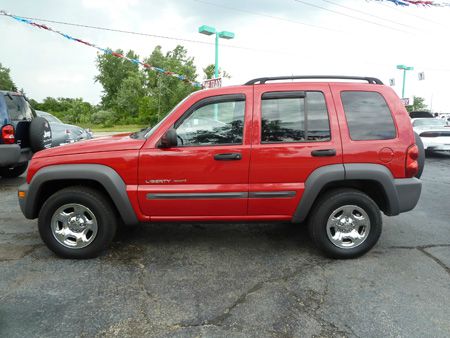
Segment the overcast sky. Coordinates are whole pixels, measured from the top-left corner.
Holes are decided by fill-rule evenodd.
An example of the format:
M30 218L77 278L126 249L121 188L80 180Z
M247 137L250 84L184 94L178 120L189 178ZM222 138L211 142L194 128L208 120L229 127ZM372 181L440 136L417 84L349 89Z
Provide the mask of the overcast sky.
M213 38L197 33L198 27L205 24L236 33L235 40L221 40L219 65L233 76L225 84L240 84L252 78L271 75L314 74L375 76L388 84L391 77L396 79L395 91L401 93L402 72L396 69L397 64L414 65L415 70L407 73L406 96L423 96L434 111L450 112L449 96L450 58L450 7L427 8L413 6L402 8L389 3L359 0L306 0L302 1L288 0L183 0L43 0L37 1L15 0L0 0L0 9L17 15L106 27L167 36L213 42ZM1 43L0 62L10 69L14 82L32 98L41 100L47 96L58 97L81 97L93 103L99 103L102 87L93 81L97 72L95 64L97 50L65 39L55 34L17 22L8 17L0 16L0 31ZM165 52L180 44L184 45L195 59L200 81L203 77L202 67L214 62L214 45L102 31L47 23L53 28L103 47L132 49L143 59L159 44ZM425 81L418 81L418 72L425 72ZM317 8L304 3L322 7Z

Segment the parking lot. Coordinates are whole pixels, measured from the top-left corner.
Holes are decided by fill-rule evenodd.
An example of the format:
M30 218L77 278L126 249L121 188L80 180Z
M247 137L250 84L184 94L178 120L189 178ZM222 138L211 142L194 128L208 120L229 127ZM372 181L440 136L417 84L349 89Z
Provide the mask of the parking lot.
M121 336L288 337L294 336L351 337L450 337L450 157L438 156L427 159L423 180L423 190L420 202L414 211L393 218L384 218L384 230L378 245L364 257L355 260L339 261L326 259L313 247L304 228L287 223L249 224L160 224L141 226L119 234L112 248L99 259L79 261L58 259L41 243L35 221L26 220L20 212L16 196L17 187L25 179L0 179L0 337L46 336Z

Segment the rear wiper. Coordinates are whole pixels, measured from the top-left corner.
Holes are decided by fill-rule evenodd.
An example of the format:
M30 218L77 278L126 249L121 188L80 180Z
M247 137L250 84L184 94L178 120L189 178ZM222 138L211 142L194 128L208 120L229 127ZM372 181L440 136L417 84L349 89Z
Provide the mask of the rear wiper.
M7 95L9 99L12 100L13 100L13 98L8 91L5 95L6 97Z

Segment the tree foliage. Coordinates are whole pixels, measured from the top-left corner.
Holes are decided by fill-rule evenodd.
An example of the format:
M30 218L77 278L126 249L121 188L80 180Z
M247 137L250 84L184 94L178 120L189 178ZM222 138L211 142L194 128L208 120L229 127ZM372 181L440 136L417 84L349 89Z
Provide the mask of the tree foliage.
M421 97L415 96L414 95L413 104L406 107L407 111L409 112L416 111L420 111L427 110L428 108L428 107L425 103L425 99Z
M125 60L119 59L111 55L98 55L97 62L99 73L96 77L103 87L103 93L101 105L103 109L112 110L115 114L116 120L121 123L156 123L182 99L196 89L190 83L152 70L140 69L137 65ZM179 45L172 50L164 54L160 45L155 48L150 56L146 58L145 62L155 67L171 71L184 76L191 81L195 81L197 76L193 58L188 56L185 48ZM126 55L131 58L139 58L131 49ZM120 49L116 53L124 53Z
M10 74L10 69L3 67L1 63L0 64L0 90L14 91L18 91L16 86L12 80Z
M213 79L215 74L215 65L213 64L211 64L204 68L203 67L204 77L206 79ZM226 78L231 78L231 75L227 72L226 71L219 68L219 77Z

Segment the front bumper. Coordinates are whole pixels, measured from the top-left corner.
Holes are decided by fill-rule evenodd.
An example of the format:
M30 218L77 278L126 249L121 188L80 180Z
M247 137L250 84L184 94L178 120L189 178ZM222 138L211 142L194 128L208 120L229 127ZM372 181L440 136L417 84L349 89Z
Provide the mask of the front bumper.
M29 161L33 154L30 148L22 148L17 144L0 144L0 167L13 167L19 164L25 163Z
M414 209L418 202L420 198L422 183L420 179L414 178L408 178L406 179L395 179L394 182L398 197L399 209L399 213L405 212Z
M29 219L33 219L35 217L33 217L31 208L27 208L27 201L29 186L26 182L20 186L19 185L18 194L19 205L21 210L25 217ZM23 197L21 197L21 194L23 194Z

